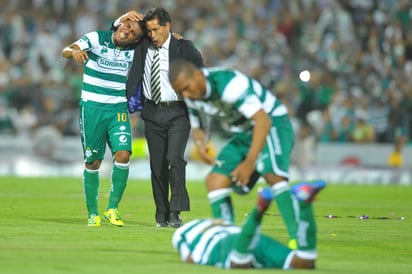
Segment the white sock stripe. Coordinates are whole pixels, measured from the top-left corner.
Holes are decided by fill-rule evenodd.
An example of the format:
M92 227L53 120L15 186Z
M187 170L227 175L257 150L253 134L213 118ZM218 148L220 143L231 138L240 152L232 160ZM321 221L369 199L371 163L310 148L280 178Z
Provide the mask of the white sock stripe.
M275 184L271 187L273 192L274 196L276 196L286 191L289 191L290 189L290 188L287 181L282 181Z
M297 256L303 259L311 260L315 260L317 257L317 252L316 250L312 250L308 251L297 250L296 253Z
M244 254L237 252L239 251L233 250L232 250L229 255L229 260L234 263L239 264L245 264L253 260L254 257L253 256L251 253Z
M89 173L95 173L99 172L99 169L95 170L90 170L92 169L85 168L84 170Z
M121 169L128 169L130 164L130 162L126 163L119 163L115 161L114 160L114 165Z
M224 189L220 189L214 190L208 193L207 196L210 201L215 201L224 197L228 197L232 191L232 189L230 188L226 188Z

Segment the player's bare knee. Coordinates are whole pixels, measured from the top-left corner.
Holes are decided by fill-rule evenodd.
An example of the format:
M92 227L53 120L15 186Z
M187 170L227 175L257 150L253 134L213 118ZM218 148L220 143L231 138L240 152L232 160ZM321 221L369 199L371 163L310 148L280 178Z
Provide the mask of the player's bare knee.
M124 151L119 151L115 153L114 158L114 159L116 162L125 164L129 162L130 161L130 157L131 153L129 151L123 150Z
M274 185L279 182L286 181L288 181L288 179L277 175L273 173L269 173L264 176L265 181L270 185Z
M92 170L98 170L100 168L101 162L100 160L95 160L91 163L86 163L85 166L87 169Z
M208 192L219 189L226 188L230 187L231 183L232 183L230 179L226 176L222 174L216 173L211 173L206 176L205 181Z

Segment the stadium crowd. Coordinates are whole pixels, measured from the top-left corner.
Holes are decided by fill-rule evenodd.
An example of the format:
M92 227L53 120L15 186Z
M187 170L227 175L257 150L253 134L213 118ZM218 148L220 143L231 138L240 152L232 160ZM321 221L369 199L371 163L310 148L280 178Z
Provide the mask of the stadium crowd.
M412 119L412 2L408 0L393 1L389 0L300 0L292 1L270 0L211 0L207 1L177 0L158 1L150 0L18 0L1 2L0 33L0 134L28 135L43 127L53 127L63 135L78 135L78 99L81 89L82 66L61 57L61 50L66 44L79 38L82 34L95 29L108 29L115 18L126 11L133 9L143 13L155 6L162 6L169 11L173 20L173 31L194 42L203 55L207 66L228 66L249 74L259 80L276 93L288 107L300 137L313 136L319 142L366 142L395 143L401 137L403 141L410 140ZM299 72L309 70L310 80L299 78ZM137 135L141 132L138 117L133 115Z

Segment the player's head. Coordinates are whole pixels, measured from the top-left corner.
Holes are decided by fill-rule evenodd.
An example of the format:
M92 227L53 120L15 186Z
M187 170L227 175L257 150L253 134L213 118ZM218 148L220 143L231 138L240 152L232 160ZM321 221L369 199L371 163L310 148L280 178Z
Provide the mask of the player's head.
M141 40L144 35L144 31L145 23L142 21L138 21L140 22L129 20L127 20L121 24L120 25L114 33L113 38L113 42L114 42L116 46L125 47L133 45L137 43Z
M154 46L157 47L161 47L168 38L170 33L171 27L171 18L169 14L165 9L161 8L153 8L146 13L144 18L145 18L148 35L151 39Z
M200 69L196 67L191 63L185 60L178 60L172 62L169 69L169 79L175 91L184 98L188 98L194 100L198 100L203 98L206 92L206 88L205 77Z

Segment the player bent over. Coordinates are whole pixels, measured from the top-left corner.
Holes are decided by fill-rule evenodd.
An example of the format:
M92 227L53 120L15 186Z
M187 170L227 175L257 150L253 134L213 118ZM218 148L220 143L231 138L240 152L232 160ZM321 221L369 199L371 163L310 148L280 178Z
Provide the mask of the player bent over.
M315 181L311 183L302 183L292 186L292 195L299 203L298 222L298 235L297 239L298 249L293 250L274 239L260 233L262 218L274 197L270 188L265 188L259 193L257 205L250 213L242 227L237 226L221 219L197 219L190 222L175 231L172 240L173 247L179 252L183 262L204 265L209 265L224 268L269 268L292 269L314 269L317 256L317 238L316 234L317 230L312 206L312 202L316 194L327 185L324 181Z

